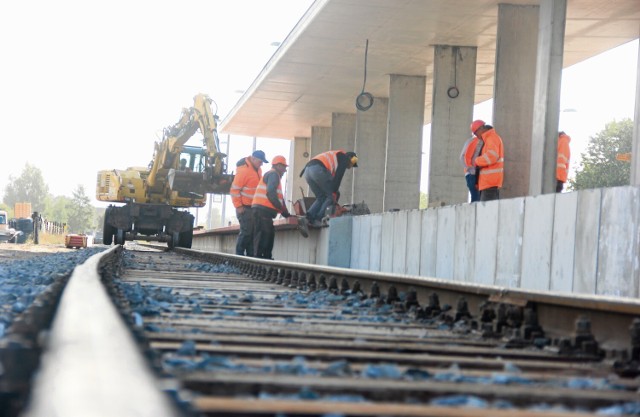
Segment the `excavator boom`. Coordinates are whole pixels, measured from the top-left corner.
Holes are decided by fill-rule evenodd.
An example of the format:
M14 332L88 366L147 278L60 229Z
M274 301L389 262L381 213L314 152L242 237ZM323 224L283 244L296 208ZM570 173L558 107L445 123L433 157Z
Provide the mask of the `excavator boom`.
M147 168L128 168L124 170L99 171L96 196L99 201L127 204L121 207L113 205L106 210L103 234L105 244L123 244L125 240L136 239L166 241L171 246L191 247L191 238L193 231L193 215L177 209L203 207L206 203L207 194L229 194L234 175L227 174L226 155L220 151L217 129L218 116L211 109L212 100L206 94L199 94L194 97L193 107L183 109L178 122L164 129L162 140L154 144L153 158ZM202 135L202 146L189 146L185 144L199 131Z

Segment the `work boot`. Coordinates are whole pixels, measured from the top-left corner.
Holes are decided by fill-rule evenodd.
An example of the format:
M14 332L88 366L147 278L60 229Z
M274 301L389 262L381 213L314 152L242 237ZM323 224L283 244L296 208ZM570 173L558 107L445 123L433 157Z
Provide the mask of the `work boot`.
M314 221L310 222L309 226L312 227L316 228L320 228L325 226L322 221L318 220L312 220Z
M309 226L307 218L303 216L298 216L297 219L298 230L299 230L301 234L304 238L308 238L309 234Z

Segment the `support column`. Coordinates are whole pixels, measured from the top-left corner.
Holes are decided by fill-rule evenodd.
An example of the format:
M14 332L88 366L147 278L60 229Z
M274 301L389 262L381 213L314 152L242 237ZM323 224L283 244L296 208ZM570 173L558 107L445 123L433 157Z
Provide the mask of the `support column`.
M560 91L562 71L564 40L567 0L540 0L539 25L534 104L529 193L534 196L545 193L554 193L556 181L557 144L560 104ZM505 169L505 176L510 174Z
M365 202L372 213L382 213L384 204L384 190L386 142L387 134L388 98L375 97L372 107L366 111L358 110L356 114L355 151L359 158L358 168L353 169L353 202L358 203Z
M636 97L635 104L634 123L632 144L631 173L630 184L633 186L640 186L640 45L638 51L638 55L636 85Z
M467 202L469 198L463 168L459 162L459 156L465 141L471 134L469 128L472 119L474 102L477 52L477 47L468 47L441 45L436 45L434 51L434 75L433 84L431 138L429 156L429 186L428 190L429 206L432 207Z
M493 124L503 141L505 158L503 187L500 193L501 198L528 196L531 166L531 147L533 127L533 110L536 76L536 66L538 39L530 34L538 33L539 6L523 5L499 4L494 87Z
M426 80L426 76L409 76L392 74L390 78L388 123L386 157L384 204L384 211L392 209L419 209L419 204L421 159L422 145L422 135L424 120L424 108Z
M356 118L355 114L341 113L332 113L331 149L336 150L341 149L347 151L353 151L355 143ZM342 180L340 188L340 204L349 204L353 203L352 199L353 191L353 173L354 169L347 169Z
M310 156L311 158L319 154L330 150L331 144L331 128L327 127L313 126L312 128L310 150L311 148Z
M286 200L294 202L302 197L301 186L304 191L304 195L308 196L309 193L308 186L305 180L298 175L309 159L310 138L306 137L295 137L293 143L290 149L290 157L289 155L290 166L288 172L289 183L286 192Z

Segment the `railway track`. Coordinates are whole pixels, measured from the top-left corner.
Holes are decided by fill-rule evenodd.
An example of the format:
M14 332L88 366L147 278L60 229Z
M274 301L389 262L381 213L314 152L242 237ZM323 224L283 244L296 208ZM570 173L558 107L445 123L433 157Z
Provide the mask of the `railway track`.
M133 245L123 249L116 247L85 264L73 297L75 273L64 295L26 416L63 415L330 416L583 416L604 413L611 415L640 415L638 368L640 303L630 300L555 295L460 284L445 281L254 259L182 249L168 251ZM91 292L99 291L86 275L99 269L125 328L93 318L111 309ZM78 310L65 305L66 300L84 305ZM64 354L70 344L76 349Z

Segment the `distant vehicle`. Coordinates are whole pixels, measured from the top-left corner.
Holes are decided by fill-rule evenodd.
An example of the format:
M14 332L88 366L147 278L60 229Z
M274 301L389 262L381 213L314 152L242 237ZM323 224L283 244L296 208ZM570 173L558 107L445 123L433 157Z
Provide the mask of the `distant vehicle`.
M8 221L8 213L4 210L0 210L0 242L8 242L12 241L15 237L16 233L15 229L10 227Z
M13 243L24 244L26 241L32 234L34 230L33 221L31 218L18 218L16 219L11 219L9 222L10 227L14 228L16 232L15 236L12 240Z

